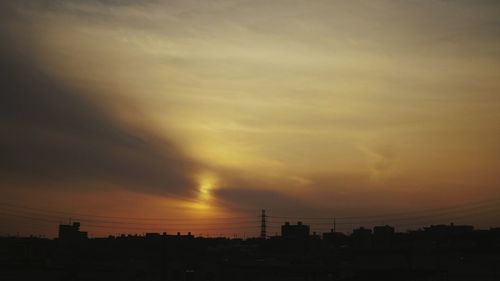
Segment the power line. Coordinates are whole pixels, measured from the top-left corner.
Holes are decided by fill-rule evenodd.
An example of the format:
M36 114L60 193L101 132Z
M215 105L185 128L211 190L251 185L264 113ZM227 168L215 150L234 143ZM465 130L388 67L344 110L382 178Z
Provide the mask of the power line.
M452 210L445 212L426 214L428 215L414 216L400 217L390 218L370 219L366 220L352 221L336 222L337 225L358 225L365 224L384 223L404 221L417 221L433 219L442 217L446 218L451 216L451 218L455 217L458 214L470 212L477 210L492 209L492 211L500 209L499 205L488 204L490 205L471 207L464 209L452 211ZM314 221L307 224L314 225L332 225L332 222ZM272 221L269 223L277 223L276 221Z
M200 223L178 223L178 222L167 224L169 225L161 224L143 223L137 222L121 221L99 220L72 218L81 222L85 222L97 224L115 224L124 225L141 226L164 227L173 227L192 226L190 227L204 226L208 225L211 226L215 225L216 226L223 225L221 226L236 225L234 226L243 225L255 225L259 223L259 220L246 221L230 222L232 221L226 222ZM36 213L31 211L17 211L13 214L19 214L30 216L34 216L56 220L61 221L65 219L65 218L59 216L55 216ZM11 214L13 211L8 209L2 208L0 206L0 212Z
M149 227L150 228L142 227L117 226L102 225L90 224L85 224L85 228L98 228L130 230L135 230L148 231L155 230L164 229L166 228L161 226ZM30 216L16 214L6 213L0 211L0 216L9 217L16 217L31 220L49 223L60 223L56 220L53 220ZM206 228L194 228L190 230L194 232L199 231L225 230L246 229L255 229L259 226L256 224L252 226L243 227L239 226L233 227L228 227Z
M373 215L361 216L350 216L340 217L336 216L336 219L342 220L361 219L381 218L400 217L406 215L412 215L424 213L437 213L447 211L451 211L455 209L459 209L464 208L469 206L482 205L487 205L496 203L500 202L500 198L491 199L473 202L451 206L439 208L412 211L400 212ZM306 217L298 216L294 217L288 216L272 216L267 216L270 218L302 220L327 220L332 221L332 217Z
M30 210L55 214L60 214L73 217L90 217L97 218L114 219L133 220L137 220L168 221L176 221L197 220L201 220L197 218L169 218L147 217L135 217L113 216L107 216L91 214L76 213L70 212L59 211L51 210L46 210L38 208L35 208L27 206L18 205L2 202L0 202L0 205L8 206L10 207ZM208 218L211 220L224 220L239 219L260 218L260 216L241 216L237 217L220 217Z
M181 223L177 222L173 222L168 224L170 226L180 226L203 225L220 225L237 224L235 225L241 224L258 223L258 220L247 220L245 221L238 221L218 222L220 221L209 223L203 222ZM77 220L82 222L86 222L108 224L115 224L138 225L161 225L163 224L143 223L139 222L121 221L107 220L89 219L74 217L72 217L73 220ZM66 219L65 217L59 216L50 215L42 214L30 211L20 211L16 210L15 213L21 213L29 215L35 215L52 218L60 220ZM1 211L13 212L13 210L5 209L0 208L0 212Z
M96 228L141 231L152 231L160 229L188 229L193 232L202 231L213 231L224 230L241 231L253 229L257 232L259 228L259 221L262 228L262 213L258 221L259 216L249 216L208 218L216 221L210 222L198 219L185 219L147 218L116 216L106 216L48 210L0 202L0 217L7 218L17 218L53 224L62 222L68 216L85 223L85 227L91 229ZM499 211L500 205L498 206L499 198L485 200L440 208L377 215L342 217L336 217L336 225L349 226L368 224L389 223L396 227L422 226L431 222L443 222L476 215ZM282 223L279 219L303 219L312 220L308 224L315 228L320 229L332 225L332 217L286 217L265 215L267 229L278 229Z

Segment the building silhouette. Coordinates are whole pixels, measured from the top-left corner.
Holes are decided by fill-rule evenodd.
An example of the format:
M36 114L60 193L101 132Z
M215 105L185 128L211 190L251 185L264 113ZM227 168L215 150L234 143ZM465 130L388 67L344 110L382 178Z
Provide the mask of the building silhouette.
M78 222L73 222L73 224L66 225L64 224L60 224L59 227L58 236L59 240L64 241L76 241L83 240L88 238L88 234L89 233L80 231L80 223Z
M348 241L348 236L341 232L338 232L331 228L330 232L326 232L322 234L322 238L325 243L332 247L337 248L347 245Z
M310 233L310 228L308 225L304 225L301 221L298 221L296 225L293 225L288 222L285 222L285 224L281 226L281 236L286 239L304 239L309 237Z
M361 228L354 229L352 234L350 238L351 238L351 246L356 249L366 249L371 247L372 243L372 230L363 227L359 227Z
M59 225L59 239L48 239L33 237L0 237L0 280L92 280L215 281L238 280L247 281L260 280L287 281L408 280L422 281L435 280L500 280L500 228L475 230L472 226L451 224L433 225L412 231L396 232L393 226L385 225L370 228L360 227L347 234L332 229L321 236L311 234L310 225L299 222L293 225L288 222L281 226L281 236L274 236L269 239L261 239L256 225L256 237L243 239L195 237L189 232L182 233L178 232L149 232L141 234L125 234L103 238L87 238L87 233L80 230L80 223Z

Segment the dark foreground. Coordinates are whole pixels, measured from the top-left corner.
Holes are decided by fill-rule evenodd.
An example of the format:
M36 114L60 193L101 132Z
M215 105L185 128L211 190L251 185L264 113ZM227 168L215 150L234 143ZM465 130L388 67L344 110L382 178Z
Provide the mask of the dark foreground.
M406 233L382 233L378 235L361 231L348 236L336 232L326 233L321 237L312 235L305 238L293 238L275 237L268 239L252 239L198 238L188 235L173 235L149 234L145 236L128 236L90 239L50 239L8 237L0 238L0 280L191 280L213 281L218 280L295 280L307 281L338 280L500 280L500 230L455 232L426 230Z

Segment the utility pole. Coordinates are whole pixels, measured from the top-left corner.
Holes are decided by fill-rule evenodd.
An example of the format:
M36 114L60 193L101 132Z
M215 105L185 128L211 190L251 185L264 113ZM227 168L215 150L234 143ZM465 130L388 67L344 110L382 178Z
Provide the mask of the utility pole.
M261 227L260 238L262 239L266 239L266 213L265 209L262 209L261 212Z

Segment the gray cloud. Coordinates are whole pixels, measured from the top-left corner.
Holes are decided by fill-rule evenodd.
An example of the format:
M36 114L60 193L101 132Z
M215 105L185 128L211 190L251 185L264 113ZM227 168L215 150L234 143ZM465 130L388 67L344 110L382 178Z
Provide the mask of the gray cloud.
M194 189L195 184L192 175L199 165L187 157L183 153L175 144L159 136L154 129L138 128L120 120L105 110L114 100L90 100L85 93L75 89L42 71L31 52L26 43L13 45L14 41L7 30L0 27L0 155L0 177L5 181L23 182L28 185L40 182L63 184L67 186L98 182L102 182L146 192L183 196L188 196ZM3 18L0 22L7 22L13 18Z

